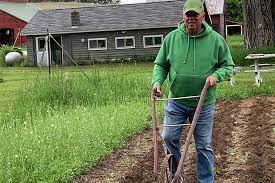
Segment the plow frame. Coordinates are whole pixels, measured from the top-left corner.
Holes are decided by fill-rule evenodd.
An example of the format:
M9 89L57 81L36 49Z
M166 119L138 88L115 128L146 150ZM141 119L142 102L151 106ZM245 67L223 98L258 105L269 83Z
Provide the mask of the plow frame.
M161 171L160 180L159 177L159 172L158 143L158 136L160 136L156 112L156 101L160 101L177 100L182 99L199 98L199 101L192 121L184 144L182 148L181 157L177 167L177 169L172 180L168 180L168 178L166 178L166 182L176 183L177 182L183 182L183 177L181 177L181 175L183 171L183 166L187 153L192 137L194 131L196 126L197 121L199 117L201 109L203 105L207 90L208 90L209 84L210 83L206 82L201 92L201 95L197 96L178 97L176 98L157 98L155 97L153 92L151 93L152 107L152 128L153 134L152 138L154 150L154 163L153 170L154 176L156 181L163 182L164 182L163 177L168 177L163 175L164 171ZM180 125L161 125L161 127L171 127L176 126L174 127L183 126L187 124L182 124ZM169 157L165 158L164 157L164 161L168 161L169 160L171 155ZM165 162L163 162L164 166Z

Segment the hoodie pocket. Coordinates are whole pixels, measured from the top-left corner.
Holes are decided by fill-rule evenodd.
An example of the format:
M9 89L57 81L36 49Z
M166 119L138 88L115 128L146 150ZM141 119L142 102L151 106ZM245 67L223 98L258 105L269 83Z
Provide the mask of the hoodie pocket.
M171 92L174 97L182 97L189 96L200 95L203 88L205 84L206 78L207 77L202 76L192 75L188 75L178 74L178 76L177 74L171 83L170 88L170 90Z

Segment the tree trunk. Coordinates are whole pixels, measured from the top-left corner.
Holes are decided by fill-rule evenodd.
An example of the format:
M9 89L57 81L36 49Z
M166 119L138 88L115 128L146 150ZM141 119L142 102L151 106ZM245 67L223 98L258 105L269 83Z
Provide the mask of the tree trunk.
M274 8L273 9L274 4L274 0L243 0L243 6L244 20L245 24L244 25L245 33L244 31L245 42L245 46L247 49L263 47L268 46L270 46L274 44L274 22L273 18Z
M275 29L275 0L272 1L273 6L271 7L273 7L272 9L273 13L272 11L273 17L274 31ZM274 41L275 39L275 30L274 32Z

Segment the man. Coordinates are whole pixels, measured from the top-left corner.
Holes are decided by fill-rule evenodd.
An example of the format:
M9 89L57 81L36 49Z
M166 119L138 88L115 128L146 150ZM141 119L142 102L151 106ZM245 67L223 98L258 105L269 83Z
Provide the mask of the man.
M152 82L154 95L158 97L162 95L161 87L168 74L169 97L173 98L178 97L200 95L205 82L209 82L209 86L206 96L194 133L197 156L197 170L198 182L203 183L210 183L214 182L214 157L212 147L212 133L216 96L216 84L230 77L233 71L234 64L228 47L224 39L217 33L204 21L205 15L201 0L187 0L184 5L183 10L183 21L179 23L178 28L168 34L165 38L154 63L153 76ZM175 125L185 123L188 118L192 121L198 101L197 97L196 99L190 99L170 100L165 104L164 111L165 116L164 121L164 125ZM179 162L180 156L179 140L181 136L182 126L178 127L165 127L162 132L162 136L165 143L165 153L172 153L175 157L176 161ZM173 175L174 170L170 170Z

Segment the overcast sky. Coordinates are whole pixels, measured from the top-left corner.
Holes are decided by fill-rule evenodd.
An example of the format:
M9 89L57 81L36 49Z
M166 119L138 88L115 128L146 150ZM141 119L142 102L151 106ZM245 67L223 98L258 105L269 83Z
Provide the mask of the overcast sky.
M121 4L127 4L138 3L145 2L145 0L121 0Z

